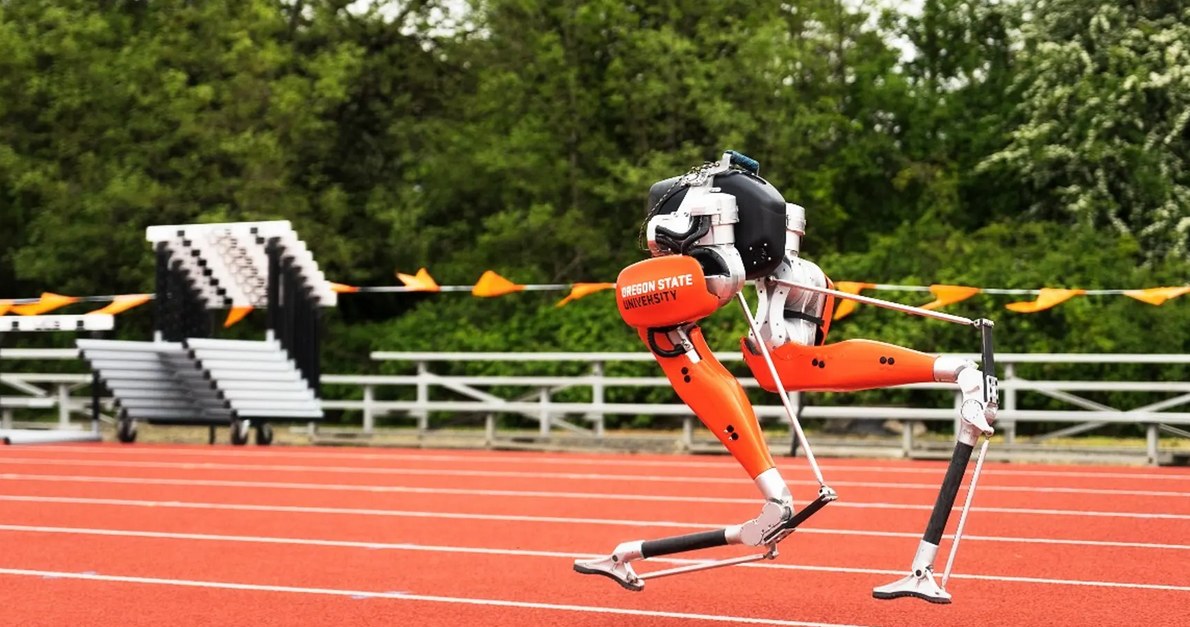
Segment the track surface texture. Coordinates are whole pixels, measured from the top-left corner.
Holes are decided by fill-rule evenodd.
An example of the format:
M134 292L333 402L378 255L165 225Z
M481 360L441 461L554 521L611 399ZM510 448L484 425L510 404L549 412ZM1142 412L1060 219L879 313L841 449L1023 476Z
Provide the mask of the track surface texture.
M960 625L1190 625L1190 472L1185 469L985 464L948 589L955 603L943 607L914 599L874 600L870 590L907 572L944 472L945 462L822 460L823 474L840 497L782 543L776 560L651 580L643 592L625 591L607 578L574 574L572 560L609 552L622 541L696 532L748 520L760 510L757 489L729 457L702 457L427 450L82 444L0 448L0 625L321 625L500 626L869 625L914 627ZM813 498L817 485L803 459L780 458L778 463L800 505ZM741 546L637 564L641 573L699 558L747 554ZM947 536L935 565L941 576L951 544ZM959 522L956 508L947 533Z

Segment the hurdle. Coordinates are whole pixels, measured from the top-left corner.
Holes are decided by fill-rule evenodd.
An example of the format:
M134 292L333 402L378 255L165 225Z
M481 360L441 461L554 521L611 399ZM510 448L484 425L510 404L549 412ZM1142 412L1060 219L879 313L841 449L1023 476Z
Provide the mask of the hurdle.
M154 340L145 342L78 340L79 351L112 391L118 405L117 436L125 444L135 441L138 421L150 424L208 426L213 444L216 426L229 425L232 444L247 444L250 430L256 428L256 444L268 445L274 436L269 420L322 420L320 395L320 307L336 306L337 295L288 221L251 222L153 226L146 229L146 239L152 244L156 260ZM211 338L215 309L265 309L269 318L264 341Z
M91 426L89 430L72 429L64 409L60 409L61 418L54 429L12 429L8 423L7 416L8 407L1 406L5 411L5 420L0 432L0 441L7 445L73 442L92 442L101 440L99 425L99 400L101 384L98 376L92 373L92 386ZM60 315L0 316L0 351L2 351L4 339L7 334L33 332L87 332L100 333L114 329L114 317L108 314ZM29 403L29 407L37 407L38 403ZM0 373L0 385L4 382ZM42 400L34 397L33 401Z

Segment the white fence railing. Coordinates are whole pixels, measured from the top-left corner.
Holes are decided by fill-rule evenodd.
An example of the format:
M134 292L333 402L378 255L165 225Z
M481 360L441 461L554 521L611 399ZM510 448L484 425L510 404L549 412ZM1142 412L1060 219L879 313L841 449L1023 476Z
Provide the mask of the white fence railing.
M364 434L375 432L380 419L410 420L420 434L432 430L438 416L472 415L483 424L486 442L496 441L501 415L521 415L536 425L540 435L547 438L555 429L596 439L604 437L608 416L674 416L683 418L682 445L692 446L696 420L674 394L667 403L629 403L608 401L608 390L619 387L671 388L664 376L615 376L607 373L609 363L653 361L649 353L469 353L375 352L371 359L390 363L409 374L377 375L322 375L323 385L355 387L360 392L323 400L326 411L358 411ZM1091 431L1103 425L1125 423L1145 426L1147 459L1155 463L1159 457L1159 433L1190 438L1190 411L1173 411L1190 404L1190 383L1171 373L1153 381L1109 380L1030 380L1016 375L1020 366L1028 364L1153 364L1165 371L1190 363L1190 354L997 354L1002 402L997 425L1012 445L1018 422L1070 423L1069 427L1031 438L1033 442ZM57 409L60 424L67 425L71 414L91 415L91 398L75 394L90 385L90 374L42 374L10 371L15 360L77 359L77 352L70 349L3 349L0 356L6 363L0 370L0 409L9 424L13 408ZM953 386L941 384L915 384L904 388L937 391L936 402L924 406L814 405L814 395L792 394L801 419L871 419L913 421L955 421L958 395ZM583 363L581 375L512 375L496 376L434 373L434 365L446 365L451 371L468 362ZM1123 410L1083 397L1088 391L1148 394L1149 403ZM1066 410L1024 407L1018 396L1026 391L1070 406ZM772 404L757 404L756 413L763 420L785 420L784 410L773 396ZM900 445L905 456L914 451L913 428L904 428ZM563 391L589 400L560 402L556 398ZM740 353L716 353L726 363L741 361ZM740 379L745 388L759 387L753 378ZM500 396L493 392L510 388L518 391ZM404 401L381 398L405 396Z

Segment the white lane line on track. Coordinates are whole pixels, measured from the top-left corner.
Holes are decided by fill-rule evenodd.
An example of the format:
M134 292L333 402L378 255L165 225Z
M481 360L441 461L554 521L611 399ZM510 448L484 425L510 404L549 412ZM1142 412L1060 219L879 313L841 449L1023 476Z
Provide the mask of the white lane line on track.
M346 484L299 483L252 481L168 479L129 477L104 477L10 474L0 474L0 480L25 480L70 483L98 483L105 484L225 487L243 490L252 488L411 494L536 498L564 498L590 500L621 500L651 502L710 503L717 504L755 504L758 499L711 497L534 491L433 488L394 486L365 486ZM1190 549L1190 545L1084 540L1067 540L966 535L968 539L975 540L1126 547L1124 548ZM877 535L891 537L917 537L915 533L814 529L800 529L804 533L813 533L855 535ZM836 507L846 505L836 502Z
M546 455L541 453L523 454L512 452L493 454L482 452L472 455L421 453L398 450L382 453L356 451L332 452L322 451L314 447L269 450L162 446L148 445L143 448L119 448L91 445L57 446L38 446L38 451L64 452L93 454L146 455L180 454L196 456L266 458L314 458L318 459L447 462L510 464L540 463L573 466L647 466L669 468L704 468L738 472L738 465L729 457L723 456L723 461L694 461L675 455L673 460L639 459L635 456L608 453L602 458L588 458ZM1073 478L1106 478L1190 481L1189 473L1116 472L1001 469L986 466L982 474L993 476L1058 477ZM822 463L822 471L900 473L940 475L945 469L945 461L932 461L934 467L877 466L832 463L828 460ZM779 465L788 466L792 459L778 457Z
M995 507L980 506L970 508L975 512L1022 515L1063 516L1105 518L1119 518L1143 520L1163 519L1190 520L1190 514L1171 514L1140 512L1117 512L1047 509ZM918 511L932 511L933 505L878 502L845 502L835 501L831 508ZM579 492L537 492L530 495L537 497L578 498L614 498L622 495L602 494ZM0 496L0 500L6 500L37 497L11 495ZM684 497L676 497L685 500L691 500Z
M1190 545L1140 543L1081 540L1066 540L1043 538L1026 538L964 535L964 539L970 541L987 541L1024 544L1044 544L1152 549L1161 550L1190 550ZM800 534L857 536L864 537L919 538L921 533L854 530L838 530L815 528L797 530ZM70 528L0 524L0 530L35 531L65 529ZM398 548L408 546L424 546L420 545L356 542L345 542L343 546L360 546L368 548ZM592 555L534 551L522 552L527 555L555 556L565 556L578 558L597 557ZM654 561L669 561L675 563L695 563L702 560L691 560L654 558ZM180 534L187 537L194 535L198 538L207 534ZM952 534L947 534L942 537L943 541L952 539ZM87 529L97 533L106 533L110 530L101 530ZM517 551L508 554L522 554ZM116 531L110 535L119 535ZM139 533L155 533L153 532L135 532Z
M623 615L747 624L777 625L799 627L859 627L854 625L809 622L775 619L631 609L601 606L591 606L543 603L462 597L453 597L387 592L238 583L226 582L156 578L4 568L0 568L0 575L38 577L49 579L64 579L197 588L299 594L309 594L372 599L385 599L513 608L548 610L585 613Z
M0 525L0 531L36 533L45 533L201 541L253 543L364 549L371 550L397 550L527 557L574 559L589 559L600 555L565 552L491 548L349 541L319 539L161 532L129 530L7 525ZM996 581L1008 580L1023 583L1058 585L1091 586L1185 592L1190 592L1190 586L1086 580L1075 580L952 573L951 578ZM741 565L749 568L874 575L899 575L904 573L896 570L827 566L816 566L761 562ZM652 558L650 562L680 565L700 563L710 560Z
M747 482L740 477L702 477L580 473L554 473L523 471L503 471L377 467L223 463L219 462L182 462L30 458L0 457L1 464L35 464L59 466L142 468L188 470L229 470L263 472L289 472L410 476L535 479L560 479L611 482L615 481L634 482L699 484L708 483L742 485ZM1075 493L1125 496L1130 495L1183 498L1189 496L1189 492L1109 490L1074 488L1039 488L1008 486L985 485L984 489L992 491L1039 493ZM832 486L938 491L939 484L916 484L873 482L830 482ZM813 482L792 481L791 485L817 485Z
M1037 488L1010 486L985 486L979 489L985 491L1015 493L1064 493L1120 496L1190 498L1190 492L1099 489L1063 488ZM197 481L198 483L180 485L235 485L224 481L206 480L143 479L139 477L98 477L74 475L55 475L8 473L0 473L0 479L22 479L46 481L85 481L120 483L135 483L143 481L149 483L164 483L172 481ZM311 484L276 482L261 482L264 487L278 487L320 485L329 485L328 489L356 489L362 491L430 492L437 491L450 494L452 489L440 488L410 488L348 484ZM853 482L831 482L832 486L888 489L921 489L935 491L939 489L939 484L912 484ZM707 502L755 502L755 499L715 499ZM518 496L532 496L532 492L511 492L507 495ZM817 485L815 482L794 482L790 486ZM460 494L474 494L473 490L455 490ZM647 500L652 497L636 495L637 500ZM689 500L694 497L675 497L675 500ZM744 485L744 481L739 479L732 482ZM633 495L618 495L625 499ZM542 493L550 496L554 493Z
M471 521L482 520L490 521L571 524L708 530L726 527L729 523L707 523L672 521L655 521L591 518L442 512L362 508L349 508L283 505L269 505L124 499L0 495L0 502L56 503L73 505L164 508L201 510L300 513L323 515L336 515L398 517L430 519L447 519ZM862 535L894 532L853 532L839 530L840 535ZM1039 538L1037 542L1059 544L1065 541L1044 542ZM812 532L808 529L799 531Z

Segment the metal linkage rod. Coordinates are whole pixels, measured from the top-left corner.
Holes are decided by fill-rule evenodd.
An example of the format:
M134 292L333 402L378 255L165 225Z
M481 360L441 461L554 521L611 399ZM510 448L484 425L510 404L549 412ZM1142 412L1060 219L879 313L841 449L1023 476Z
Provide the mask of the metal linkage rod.
M763 342L759 329L749 309L747 301L741 292L738 292L737 299L751 330L753 338L763 357L775 384L777 393L785 409L800 444L806 455L807 460L820 486L826 487L826 483L807 439L773 361L767 346Z
M934 311L875 298L849 293L827 288L778 279L774 282L785 286L812 291L858 302L914 315L932 318L948 322L969 326L980 326L977 321L963 317Z
M773 559L774 555L771 551L770 553L756 554L714 561L709 561L639 574L639 579L645 580L658 578L685 573L711 569L759 561L766 559Z

